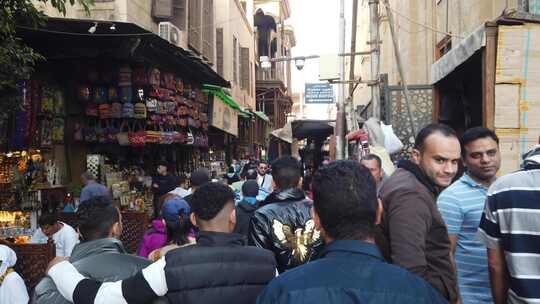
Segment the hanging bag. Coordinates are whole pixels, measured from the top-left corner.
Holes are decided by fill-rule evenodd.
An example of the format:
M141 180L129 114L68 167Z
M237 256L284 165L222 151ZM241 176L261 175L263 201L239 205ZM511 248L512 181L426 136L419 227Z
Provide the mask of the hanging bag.
M381 122L381 128L384 134L384 142L385 148L389 154L392 154L400 152L403 148L404 146L400 139L397 137L393 130L393 129L392 125L385 125L385 124Z
M129 136L130 128L127 122L124 119L121 124L119 130L119 131L116 135L116 139L119 145L122 146L128 146L130 143Z

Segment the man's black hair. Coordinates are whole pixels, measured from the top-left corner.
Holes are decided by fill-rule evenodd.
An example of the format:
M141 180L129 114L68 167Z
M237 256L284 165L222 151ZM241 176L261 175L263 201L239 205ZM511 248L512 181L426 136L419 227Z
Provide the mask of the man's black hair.
M169 166L168 162L164 161L159 161L156 163L156 167L163 166L167 168L168 170L168 164Z
M101 196L89 199L80 205L76 213L78 221L78 228L84 242L85 241L91 241L109 237L110 230L115 223L119 222L120 218L118 209L106 198Z
M280 190L284 190L297 187L301 177L301 165L299 161L295 158L291 156L283 156L272 163L272 176L275 183Z
M367 155L362 157L361 160L376 160L379 168L382 168L382 161L380 157L374 154L369 154Z
M210 182L201 186L193 195L190 202L191 210L200 219L207 221L214 219L227 203L234 202L235 195L229 187L220 183Z
M326 166L320 168L314 176L312 184L314 203L314 207L318 214L323 228L330 237L337 239L345 239L364 240L373 236L373 230L375 226L376 214L378 205L375 182L369 170L355 161L346 160L342 161L336 161Z
M188 180L187 176L182 174L177 177L177 184L180 185L181 185L187 182Z
M456 132L450 127L444 124L433 123L426 126L420 130L415 139L414 148L420 151L423 151L426 139L431 135L437 133L441 134L446 137L453 137L458 138Z
M40 227L45 226L49 226L54 225L58 220L57 215L56 213L52 213L48 212L46 213L42 213L40 217L39 216L38 224Z
M248 169L245 175L245 179L248 180L255 180L257 179L258 175L257 171L254 169Z
M494 140L498 145L499 143L499 139L495 132L487 128L483 127L474 127L465 131L460 141L462 148L461 153L462 151L462 157L466 155L465 145L466 145L476 140L484 138L490 138Z

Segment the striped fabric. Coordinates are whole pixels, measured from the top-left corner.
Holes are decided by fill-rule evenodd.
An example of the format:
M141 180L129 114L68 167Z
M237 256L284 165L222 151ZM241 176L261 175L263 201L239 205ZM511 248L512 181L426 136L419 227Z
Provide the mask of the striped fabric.
M515 172L500 178L490 187L484 212L477 235L489 248L502 248L505 253L506 262L510 277L510 288L508 296L508 303L540 303L540 169Z
M442 192L439 196L437 202L440 212L447 226L449 235L457 235L457 245L455 255L455 259L458 275L458 281L461 298L463 304L474 303L493 303L491 294L486 249L484 245L476 239L476 235L484 207L487 192L487 188L476 183L469 175L465 174L457 181Z

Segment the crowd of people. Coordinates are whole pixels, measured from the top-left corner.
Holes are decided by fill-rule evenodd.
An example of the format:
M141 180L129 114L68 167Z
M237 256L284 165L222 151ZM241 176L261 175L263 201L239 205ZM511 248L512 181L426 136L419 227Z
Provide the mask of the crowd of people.
M40 219L40 234L54 239L62 255L51 262L48 274L36 287L31 298L34 303L371 303L540 303L540 241L540 218L538 214L540 198L540 144L524 156L523 167L508 175L497 177L501 162L498 137L493 131L480 127L469 129L459 138L454 130L442 124L431 124L418 133L410 159L397 161L393 174L385 174L380 158L371 154L358 161L350 160L327 162L319 167L306 184L303 179L301 163L293 157L284 156L269 164L265 162L249 162L242 167L235 160L223 180L213 181L207 169L198 169L186 180L172 181L165 168L158 168L159 177L154 180L156 213L151 229L146 232L137 256L126 254L118 238L121 232L121 212L104 196L91 196L76 210L79 223L77 231L53 218ZM3 258L9 252L0 247L0 260L14 264L13 259ZM8 277L2 267L0 271L0 282ZM4 296L1 284L0 299Z

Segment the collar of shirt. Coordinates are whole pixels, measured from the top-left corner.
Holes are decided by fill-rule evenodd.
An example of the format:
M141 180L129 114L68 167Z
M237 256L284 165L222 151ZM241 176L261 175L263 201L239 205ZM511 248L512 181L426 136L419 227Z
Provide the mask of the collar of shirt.
M486 190L489 188L479 183L478 183L472 179L468 173L464 173L464 174L460 179L460 181L473 188L478 188Z
M325 256L330 255L344 253L352 253L366 255L379 260L384 261L384 259L378 248L374 244L363 241L357 240L335 240L326 246L321 256Z

